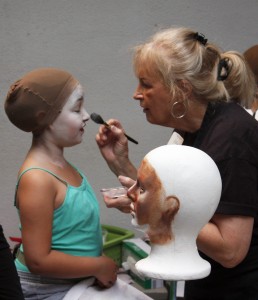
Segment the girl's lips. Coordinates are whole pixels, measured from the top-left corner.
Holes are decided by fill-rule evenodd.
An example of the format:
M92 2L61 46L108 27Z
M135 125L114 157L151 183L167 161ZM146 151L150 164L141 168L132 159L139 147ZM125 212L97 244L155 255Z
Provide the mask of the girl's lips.
M81 132L84 132L84 128L86 125L86 123L84 123L82 127L80 129Z

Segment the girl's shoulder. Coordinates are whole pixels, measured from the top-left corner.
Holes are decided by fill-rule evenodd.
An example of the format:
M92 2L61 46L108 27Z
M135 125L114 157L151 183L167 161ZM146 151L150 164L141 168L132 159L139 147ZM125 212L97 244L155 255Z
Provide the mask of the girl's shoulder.
M17 186L22 182L33 186L38 185L47 187L51 185L55 184L60 181L66 185L66 181L61 178L61 177L57 175L51 170L42 166L38 166L32 165L26 166L26 165L19 169L17 181Z

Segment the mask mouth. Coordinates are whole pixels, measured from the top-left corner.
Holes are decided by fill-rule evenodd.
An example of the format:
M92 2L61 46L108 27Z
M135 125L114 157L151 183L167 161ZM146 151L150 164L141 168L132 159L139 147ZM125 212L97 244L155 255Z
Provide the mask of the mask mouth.
M131 212L132 217L131 224L137 228L140 228L140 224L139 226L135 212Z
M146 233L148 229L148 225L147 224L141 225L138 224L137 217L135 212L131 212L132 218L131 223L137 230L142 232L145 233Z

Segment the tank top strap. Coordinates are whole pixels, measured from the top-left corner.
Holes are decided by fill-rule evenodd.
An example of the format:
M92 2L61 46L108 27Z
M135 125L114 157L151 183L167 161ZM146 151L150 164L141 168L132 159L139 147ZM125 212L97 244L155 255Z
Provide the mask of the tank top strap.
M65 184L67 187L68 185L68 183L63 179L59 177L59 176L52 172L46 169L38 167L30 167L32 168L25 169L19 176L17 181L15 191L14 204L16 207L16 200L17 192L19 185L21 179L24 174L32 170L41 170L48 173L53 176L58 180Z
M72 164L73 163L68 162L79 174L82 178L85 178L84 174L79 168Z
M27 172L31 170L41 170L50 174L56 178L60 181L64 183L66 185L68 185L68 183L63 179L59 177L59 176L52 172L46 169L38 167L30 167L32 168L25 169L19 176L18 181L16 185L17 188L18 186L22 176Z

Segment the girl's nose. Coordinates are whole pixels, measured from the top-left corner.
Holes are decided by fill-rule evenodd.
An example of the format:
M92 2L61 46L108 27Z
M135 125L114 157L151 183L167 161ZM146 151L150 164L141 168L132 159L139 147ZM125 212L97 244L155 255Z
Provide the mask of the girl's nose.
M83 110L83 121L85 121L85 122L89 120L90 118L90 116L84 107Z

